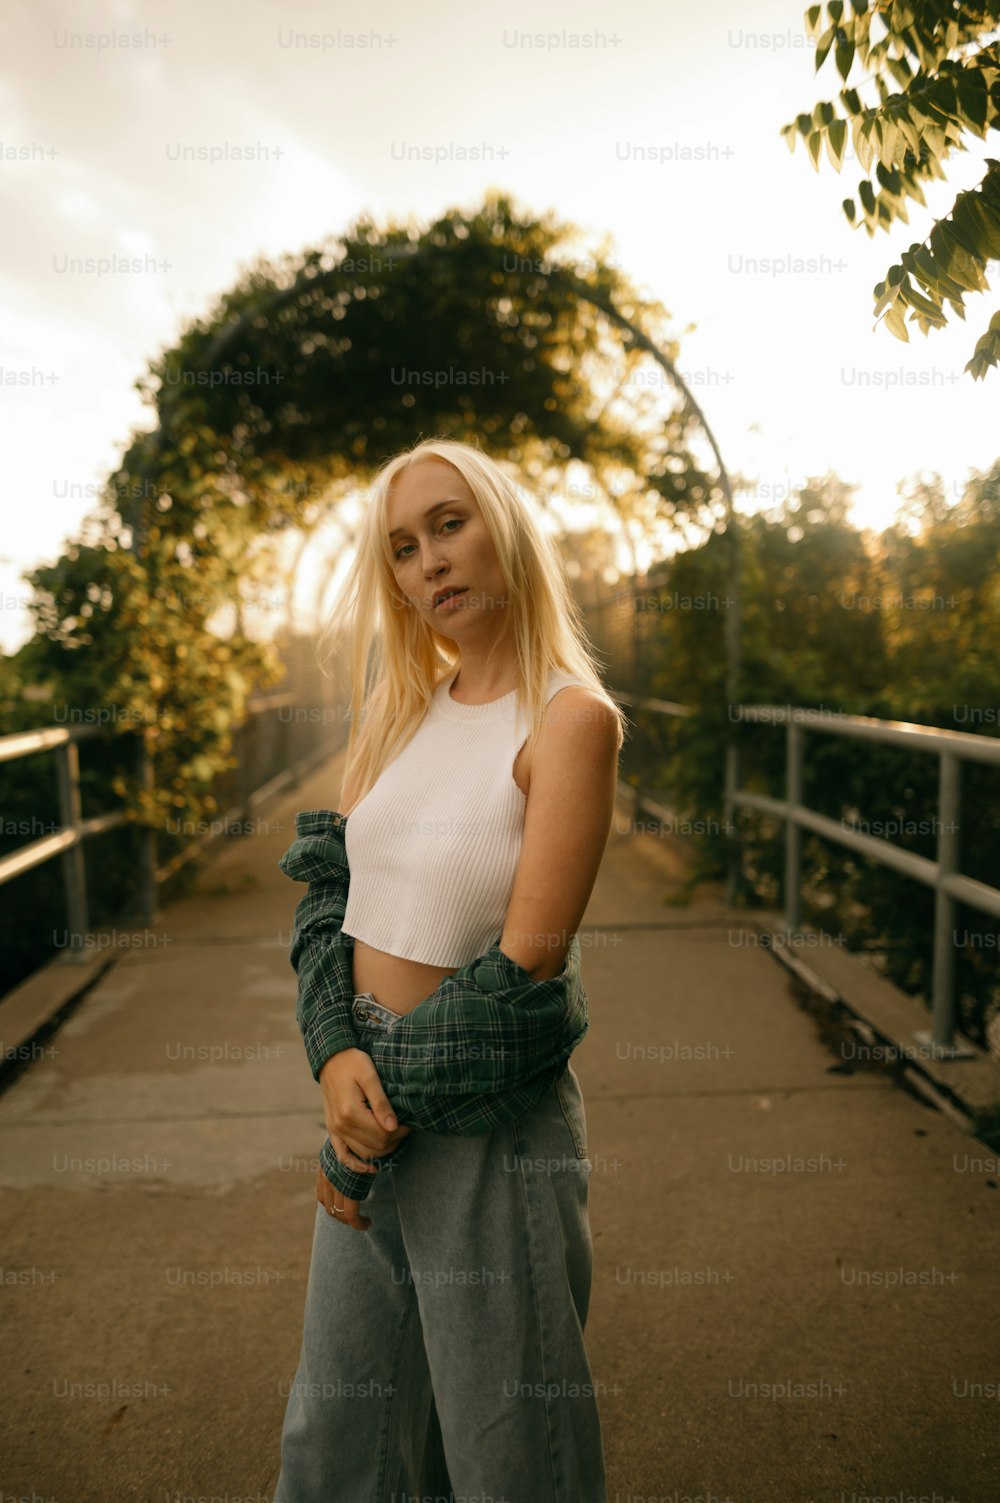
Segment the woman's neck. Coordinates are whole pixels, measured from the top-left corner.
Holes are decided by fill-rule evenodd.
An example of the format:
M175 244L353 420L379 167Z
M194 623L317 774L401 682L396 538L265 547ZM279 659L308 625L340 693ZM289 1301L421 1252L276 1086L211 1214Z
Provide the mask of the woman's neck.
M451 696L457 700L469 704L480 704L487 703L502 697L518 687L519 679L516 661L512 658L498 663L494 660L488 667L485 660L463 655L451 683Z

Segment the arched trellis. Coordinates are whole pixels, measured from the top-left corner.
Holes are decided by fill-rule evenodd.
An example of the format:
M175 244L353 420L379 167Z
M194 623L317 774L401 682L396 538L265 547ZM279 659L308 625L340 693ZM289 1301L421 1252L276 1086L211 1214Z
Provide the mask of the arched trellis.
M621 311L606 292L589 284L564 265L554 261L533 272L562 287L565 292L595 309L625 336L625 342L647 354L662 369L707 439L715 461L726 510L726 529L730 550L728 593L730 600L725 626L726 662L726 696L730 706L739 703L742 656L742 566L739 528L735 514L731 482L717 439L701 406L669 356L636 321ZM302 268L286 287L269 287L265 294L218 332L208 345L200 361L207 371L216 367L236 341L246 335L252 319L273 318L284 307L315 288L315 279ZM381 245L370 243L368 249L372 259L382 257L390 266L393 260L426 257L432 250L425 242L410 242ZM138 503L137 518L145 511L145 500ZM149 436L154 450L158 435ZM510 250L497 245L497 253Z

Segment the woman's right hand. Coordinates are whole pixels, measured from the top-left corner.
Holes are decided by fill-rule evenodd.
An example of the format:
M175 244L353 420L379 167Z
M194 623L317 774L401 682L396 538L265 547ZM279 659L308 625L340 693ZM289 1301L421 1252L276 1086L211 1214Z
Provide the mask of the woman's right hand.
M398 1124L371 1058L365 1051L349 1047L329 1057L318 1074L323 1094L325 1118L330 1142L338 1159L352 1170L376 1174L376 1167L365 1160L390 1153L412 1129Z

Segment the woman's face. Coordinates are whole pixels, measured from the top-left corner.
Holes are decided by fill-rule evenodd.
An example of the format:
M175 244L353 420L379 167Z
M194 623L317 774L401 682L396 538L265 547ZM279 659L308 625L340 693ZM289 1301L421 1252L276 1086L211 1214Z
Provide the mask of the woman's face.
M416 611L438 632L457 641L484 633L493 635L499 624L495 615L507 605L504 582L493 543L473 493L459 472L441 459L431 458L413 462L393 481L386 509L396 583ZM461 591L449 603L435 604L437 597L446 590Z

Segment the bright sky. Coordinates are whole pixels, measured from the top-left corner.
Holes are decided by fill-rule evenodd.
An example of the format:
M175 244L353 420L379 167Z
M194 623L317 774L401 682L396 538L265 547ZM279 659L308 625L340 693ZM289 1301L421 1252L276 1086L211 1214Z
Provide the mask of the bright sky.
M830 468L859 485L856 520L879 527L893 516L900 480L936 470L956 497L971 466L983 470L997 458L999 372L976 384L961 370L996 306L995 294L968 298L966 322L904 345L873 324L871 289L911 240L924 237L959 189L977 182L996 143L973 141L910 221L873 241L849 226L839 207L862 175L855 161L814 172L801 142L790 156L779 127L840 86L831 59L816 77L798 0L715 0L709 5L555 3L484 9L454 0L350 8L311 0L89 0L8 0L2 19L0 202L4 252L0 268L0 402L6 521L0 546L0 645L12 651L30 634L21 571L57 557L78 528L134 426L150 424L132 384L189 317L203 312L256 254L293 252L347 226L363 210L429 218L452 204L472 209L489 186L508 191L523 209L555 212L599 237L611 231L614 260L669 309L684 346L680 363L715 431L730 470L756 475L759 493L747 510ZM100 258L119 258L119 270L97 271ZM257 159L233 161L233 149L250 147ZM856 68L849 81L871 98Z

